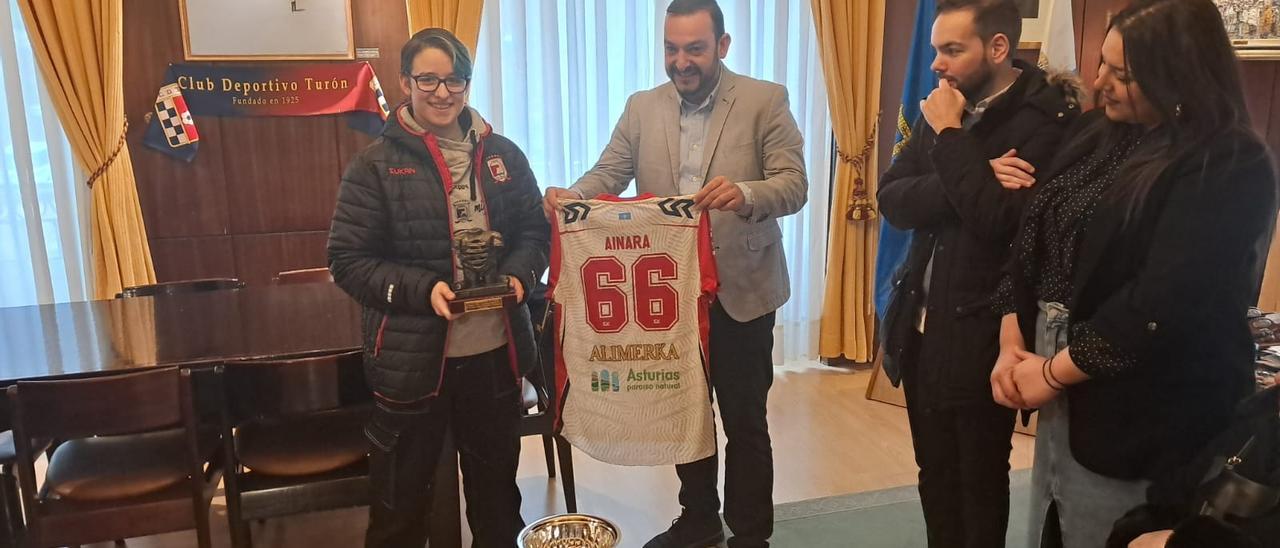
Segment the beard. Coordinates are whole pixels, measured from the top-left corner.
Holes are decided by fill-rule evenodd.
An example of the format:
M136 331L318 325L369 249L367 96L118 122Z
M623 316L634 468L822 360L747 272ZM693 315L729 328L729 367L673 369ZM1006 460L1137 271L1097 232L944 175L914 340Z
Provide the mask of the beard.
M696 88L692 90L682 90L677 83L677 91L681 97L687 100L690 98L705 98L718 79L718 64L709 75L704 73L701 67L693 63L683 71L677 71L675 63L666 66L666 71L671 81L675 84L677 77L683 77L687 78L694 77L698 77L698 84Z
M994 78L995 68L992 64L984 60L978 71L965 80L957 83L957 88L970 103L976 103L984 99L992 90L989 89Z

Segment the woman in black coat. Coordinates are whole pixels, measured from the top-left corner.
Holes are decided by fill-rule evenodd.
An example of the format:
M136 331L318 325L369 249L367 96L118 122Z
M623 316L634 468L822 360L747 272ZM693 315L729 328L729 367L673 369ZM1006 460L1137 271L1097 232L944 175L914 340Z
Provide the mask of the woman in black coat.
M1115 520L1144 501L1149 481L1180 466L1226 426L1236 404L1251 392L1253 347L1244 312L1256 301L1277 209L1277 185L1268 149L1250 128L1237 63L1217 9L1211 0L1138 0L1112 18L1095 87L1100 108L1082 117L1069 133L1054 167L1043 175L1022 221L1010 269L995 302L1002 314L1001 353L992 373L993 397L1008 407L1041 410L1033 476L1032 546L1102 547Z

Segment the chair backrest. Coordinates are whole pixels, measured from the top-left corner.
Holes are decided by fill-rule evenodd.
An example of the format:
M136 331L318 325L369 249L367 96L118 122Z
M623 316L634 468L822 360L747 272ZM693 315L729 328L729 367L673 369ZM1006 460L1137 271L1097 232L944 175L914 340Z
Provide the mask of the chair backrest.
M333 282L332 274L327 267L305 269L283 271L276 274L272 281L275 284L293 284L327 282Z
M168 295L239 289L244 287L244 283L234 278L211 278L204 279L168 282L127 287L117 294L116 298L124 298L163 295Z
M300 358L263 360L228 363L223 374L228 410L234 423L254 417L299 414L323 411L370 401L372 396L365 383L362 366L362 351L353 351L344 353Z
M207 461L200 455L211 455L217 437L202 445L198 438L199 419L193 408L197 397L193 390L194 370L168 367L145 371L79 379L20 382L6 390L13 412L14 443L18 460L16 467L27 527L26 542L29 546L70 545L160 531L181 530L193 525L201 531L200 510L206 510L221 468ZM176 494L174 499L156 500L132 497L120 499L62 502L56 496L38 491L34 463L46 442L58 444L78 438L121 435L181 427L185 449L182 459L190 489L190 495ZM196 513L190 516L173 512L170 501L188 499ZM100 465L105 476L118 465L109 461L99 461L85 473L93 474ZM207 527L199 534L207 535Z
M555 405L555 372L555 314L554 305L546 297L548 286L539 281L529 295L527 301L535 333L535 341L538 352L538 360L526 378L534 383L539 392L539 396L550 404Z
M190 392L185 389L187 377L175 367L147 371L78 379L42 381L21 381L7 390L14 409L15 425L26 439L72 439L143 432L179 426L183 419L182 409L190 403Z

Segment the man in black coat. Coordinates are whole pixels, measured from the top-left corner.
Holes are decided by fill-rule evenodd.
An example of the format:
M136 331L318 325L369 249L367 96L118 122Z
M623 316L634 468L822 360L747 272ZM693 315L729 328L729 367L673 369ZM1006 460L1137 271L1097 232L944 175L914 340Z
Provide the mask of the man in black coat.
M989 307L1038 166L1048 165L1067 125L1080 112L1073 84L1052 80L1039 69L1012 59L1021 33L1021 18L1014 0L942 0L930 39L937 53L932 69L940 76L939 86L922 104L922 116L913 129L904 148L881 180L878 196L881 211L894 227L915 230L907 260L895 277L894 294L882 325L886 372L895 383L904 382L916 458L921 470L919 486L931 547L1003 547L1008 518L1008 468L1014 412L994 403L988 378L998 353L999 319Z

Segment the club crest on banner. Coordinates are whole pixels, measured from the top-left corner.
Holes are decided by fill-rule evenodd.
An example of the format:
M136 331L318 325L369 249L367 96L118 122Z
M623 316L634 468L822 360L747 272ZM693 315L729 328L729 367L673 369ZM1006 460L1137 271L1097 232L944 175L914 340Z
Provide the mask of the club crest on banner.
M179 86L175 84L170 84L162 87L159 91L155 105L156 118L159 123L168 146L172 148L184 147L199 141L199 136Z
M377 77L373 76L369 84L370 89L374 92L380 109L382 118L385 120L390 116L391 111Z

